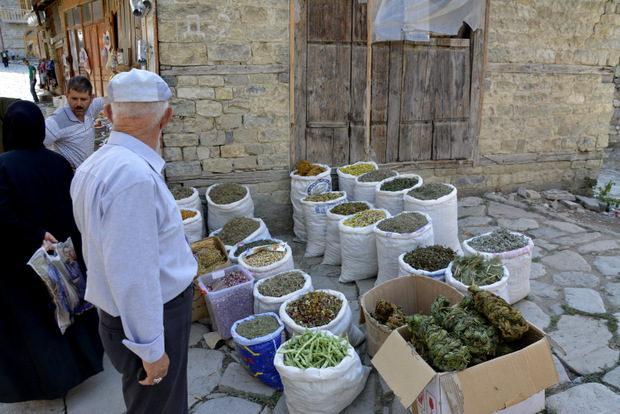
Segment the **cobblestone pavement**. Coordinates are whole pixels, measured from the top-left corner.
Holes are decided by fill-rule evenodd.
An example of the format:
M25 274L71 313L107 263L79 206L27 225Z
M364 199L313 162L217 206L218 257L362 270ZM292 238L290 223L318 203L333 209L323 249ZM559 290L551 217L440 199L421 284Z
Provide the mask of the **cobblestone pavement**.
M506 195L491 193L481 197L466 197L459 200L459 236L461 240L502 227L528 235L534 240L535 247L531 273L531 290L529 295L515 305L531 323L546 330L566 351L566 356L554 349L554 357L560 378L559 384L546 391L546 409L548 413L566 414L577 413L620 413L620 334L617 322L620 316L620 218L602 225L594 220L582 220L578 213L558 211L548 206L534 204L514 194ZM263 384L244 369L230 341L216 349L209 349L202 336L211 330L207 320L193 324L189 355L189 398L190 414L230 412L253 414L283 414L287 411L284 394ZM25 413L111 414L124 413L119 376L106 359L105 370L72 390L63 398L55 400L0 405L0 414ZM345 284L339 283L340 267L321 265L322 258L304 258L305 244L293 241L292 235L272 235L289 242L293 249L296 266L311 275L315 289L330 288L344 293L349 300L356 324L359 311L359 297L374 286L375 278ZM373 368L362 393L343 413L352 414L399 414L407 412ZM365 342L357 349L364 364L373 367L366 353Z

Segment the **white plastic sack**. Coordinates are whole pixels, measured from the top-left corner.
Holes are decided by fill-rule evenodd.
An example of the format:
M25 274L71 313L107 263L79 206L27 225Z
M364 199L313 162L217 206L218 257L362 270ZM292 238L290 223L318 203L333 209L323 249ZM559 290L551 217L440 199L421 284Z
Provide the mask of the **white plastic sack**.
M452 193L434 200L421 200L406 194L404 196L404 211L414 211L423 212L429 215L433 220L435 244L450 248L458 254L462 254L461 245L458 238L458 219L457 188L450 184L443 184L452 188Z
M368 182L360 181L359 179L361 176L355 178L354 192L354 196L353 198L357 201L366 201L371 204L376 206L375 196L376 192L376 187L384 181L376 182ZM388 177L393 178L399 176L397 171L395 177Z
M194 216L183 220L184 231L190 243L203 239L205 235L205 230L203 217L200 211L196 209L183 207L182 209L187 211L191 211L197 213Z
M404 261L404 256L409 252L405 252L398 256L398 277L401 277L409 275L424 276L430 277L445 283L445 274L446 268L442 269L432 272L414 268Z
M305 224L307 241L304 257L316 257L324 254L326 246L326 231L327 221L326 214L329 209L336 205L341 204L347 201L347 193L341 190L342 195L336 199L323 202L317 202L301 200Z
M378 228L380 221L374 225L373 230L375 237L377 252L378 268L377 279L374 286L377 286L394 278L398 277L399 267L398 260L399 256L417 247L422 247L434 245L433 227L434 223L428 214L419 212L429 221L426 225L414 232L410 233L402 233L386 232Z
M329 209L326 214L326 220L325 253L324 251L322 264L327 265L340 265L342 261L341 256L340 233L338 224L341 219L350 217L353 215L341 215L333 213ZM362 201L361 203L367 204L369 208L373 208L373 206L367 202Z
M531 238L519 233L511 232L511 233L525 237L528 242L527 246L513 251L494 253L479 252L469 246L469 242L473 239L468 239L463 242L463 248L465 256L479 254L488 259L494 257L499 257L508 270L510 277L508 283L508 296L510 300L506 300L512 304L526 297L530 291L530 278L531 266L534 244ZM486 236L491 233L487 233L476 237Z
M353 323L351 308L345 295L338 291L326 289L316 290L337 297L342 301L342 306L337 316L329 323L320 327L308 328L299 325L287 314L286 309L288 303L309 292L298 294L284 301L280 307L279 312L280 318L284 324L289 335L302 333L307 329L314 330L319 329L330 332L335 335L346 334L352 346L358 346L364 339L364 335L360 330L358 326Z
M280 297L266 296L260 293L258 288L262 283L279 275L280 274L289 272L290 271L280 272L271 276L258 280L254 286L253 294L254 298L254 313L256 314L270 312L278 313L283 302L289 299L309 292L313 290L311 278L308 274L298 269L292 270L299 272L304 278L305 282L302 288L286 295Z
M341 263L341 273L339 281L344 283L367 279L377 276L378 268L377 253L375 235L373 230L374 224L363 227L355 227L347 226L342 223L347 219L345 217L338 222L340 240L342 265ZM386 217L390 217L390 213L385 210L380 210L386 213Z
M245 259L246 255L246 252L242 253L238 258L238 264L250 271L255 280L262 279L276 274L294 269L294 261L291 248L285 242L284 245L286 251L285 255L282 259L267 266L259 267L254 267L248 264Z
M412 189L420 187L423 183L423 179L419 175L413 174L403 174L395 177L388 178L382 181L380 185L376 186L375 199L375 206L378 208L382 208L388 210L393 216L407 210L404 207L404 195ZM419 181L414 186L400 191L385 191L380 189L382 185L398 178L415 178Z
M355 180L357 176L349 174L343 173L339 168L336 170L338 178L338 186L339 190L345 191L347 193L349 201L355 201L354 191L355 185ZM368 164L373 165L375 169L378 169L378 165L374 162L370 161L368 162L364 161L360 161L353 164L346 165L340 168L348 167L353 165L364 164Z
M503 277L499 281L489 285L479 286L482 290L488 291L502 298L507 302L509 302L508 287L509 278L510 274L506 266L502 266L503 272ZM471 296L468 291L468 286L455 279L452 273L452 267L454 262L451 262L446 270L445 275L446 283L458 290L461 294Z
M207 188L205 195L207 206L207 221L208 231L211 232L223 227L230 219L237 217L243 217L254 218L254 207L249 188L243 185L247 192L245 197L238 201L228 204L215 204L210 197L209 192L219 184L215 184Z
M239 242L230 248L228 252L231 263L238 263L238 256L242 253L240 247L258 240L270 240L274 243L284 244L285 242L279 239L269 237L265 239L256 239L244 241Z
M304 221L302 205L300 200L310 195L332 191L331 169L329 166L321 164L316 164L326 169L324 172L315 176L302 176L295 174L297 170L290 173L291 181L291 200L293 207L293 216L294 226L293 230L297 238L302 241L306 241L306 230Z
M259 228L255 231L242 240L242 241L246 242L250 240L267 239L271 239L271 236L267 227L261 218L251 218L254 220L259 222ZM213 236L217 237L222 230L222 228L220 228L215 231L209 234L210 237ZM230 245L225 245L227 252L230 252L234 246Z
M175 200L180 209L194 209L198 210L202 212L202 203L199 197L199 194L197 189L193 187L189 187L192 189L193 194L185 199Z
M275 352L274 364L280 375L283 384L288 412L292 414L331 414L338 413L351 404L364 388L371 368L363 366L359 357L353 346L349 345L347 352L349 356L345 357L337 366L322 369L310 368L304 370L294 367L284 365L283 354Z

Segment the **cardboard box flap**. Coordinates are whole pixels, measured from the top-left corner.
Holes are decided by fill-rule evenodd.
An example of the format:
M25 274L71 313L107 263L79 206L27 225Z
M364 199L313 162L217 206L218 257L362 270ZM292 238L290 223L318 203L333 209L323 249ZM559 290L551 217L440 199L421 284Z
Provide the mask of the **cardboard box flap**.
M396 329L388 337L371 361L372 363L394 393L405 407L409 407L415 402L418 395L434 377L436 373L415 351L413 348L408 346L407 342Z

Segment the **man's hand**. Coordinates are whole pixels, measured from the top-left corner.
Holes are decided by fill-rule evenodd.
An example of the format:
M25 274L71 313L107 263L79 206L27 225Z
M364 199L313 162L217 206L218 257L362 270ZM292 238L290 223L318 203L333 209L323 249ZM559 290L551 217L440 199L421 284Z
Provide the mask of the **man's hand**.
M55 247L55 243L58 243L57 239L52 235L48 232L46 232L41 246L42 247L47 251L51 250L55 250L56 246Z
M142 385L156 385L153 379L160 378L164 378L167 374L170 361L166 353L164 352L163 356L158 360L153 363L149 363L143 360L143 366L148 376L143 380L138 382Z

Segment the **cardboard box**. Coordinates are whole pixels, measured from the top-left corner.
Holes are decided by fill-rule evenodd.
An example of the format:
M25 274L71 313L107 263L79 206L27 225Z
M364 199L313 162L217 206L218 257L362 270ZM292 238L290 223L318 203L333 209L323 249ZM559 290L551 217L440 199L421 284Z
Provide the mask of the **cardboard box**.
M221 251L226 259L226 262L222 264L209 269L210 272L230 267L231 265L228 254L224 245L217 237L212 236L197 241L190 244L190 247L193 253L205 248L215 248ZM204 296L201 292L198 282L198 277L202 275L202 273L194 276L194 290L192 316L192 322L205 318L209 316L207 305Z
M370 316L370 312L374 310L378 299L383 299L403 307L404 311L409 315L422 311L429 316L430 306L438 295L443 295L449 299L452 306L462 299L463 295L454 288L444 283L429 277L409 275L393 279L383 283L364 294L360 301L360 324L366 323L367 344L366 348L369 356L373 357L392 331L386 325L380 324L377 320Z
M373 364L404 406L411 409L413 413L454 414L470 413L483 414L498 412L505 414L517 414L537 413L545 408L544 390L558 383L559 379L548 343L543 332L530 323L530 329L524 334L525 348L457 372L438 373L419 356L409 341L412 335L406 326L392 332L372 360Z

